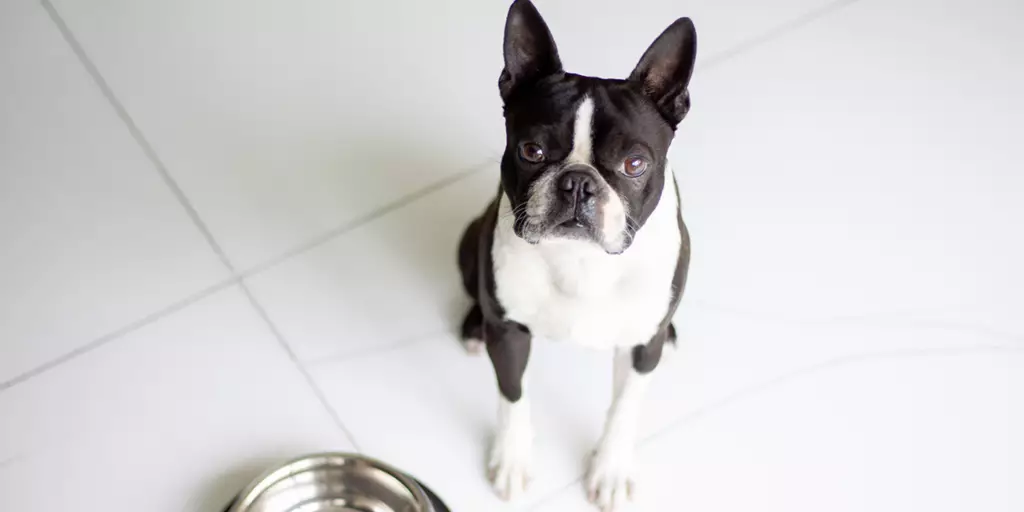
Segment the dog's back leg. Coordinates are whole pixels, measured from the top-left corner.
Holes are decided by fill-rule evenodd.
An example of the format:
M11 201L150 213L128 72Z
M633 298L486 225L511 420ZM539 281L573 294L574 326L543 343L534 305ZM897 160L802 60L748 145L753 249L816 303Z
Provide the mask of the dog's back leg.
M484 322L481 307L475 302L464 318L461 329L461 338L464 348L471 354L479 354L483 352L484 346Z
M463 321L460 334L465 349L472 354L482 353L484 347L483 322L483 316L479 301L479 247L481 239L482 218L477 218L466 229L459 244L458 261L464 288L472 300L472 306Z

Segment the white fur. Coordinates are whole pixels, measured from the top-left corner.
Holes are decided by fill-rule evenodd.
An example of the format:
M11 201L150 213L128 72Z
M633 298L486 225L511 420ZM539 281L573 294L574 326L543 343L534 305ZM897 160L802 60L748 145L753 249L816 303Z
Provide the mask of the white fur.
M490 477L496 493L505 500L511 500L523 494L532 478L532 452L533 434L529 402L525 394L515 404L502 397L500 398L498 431L490 454L489 465Z
M595 243L581 240L545 239L533 245L513 233L513 219L507 198L501 197L492 250L497 298L505 309L507 318L527 326L535 336L558 341L567 341L594 348L630 347L649 341L667 312L672 292L671 287L680 248L680 235L677 220L677 201L671 169L666 169L665 184L657 207L637 234L631 247L620 255L611 255Z
M485 346L486 346L484 341L476 338L468 338L463 340L463 346L467 353L474 355L482 354L485 350Z
M616 349L615 369L614 400L608 412L604 432L591 460L586 480L586 485L589 499L603 511L609 512L621 510L632 500L635 486L634 475L634 456L637 426L640 410L651 376L650 374L639 374L632 367L632 352L628 349Z
M602 212L601 239L605 248L614 252L620 251L628 236L626 230L628 212L622 199L608 184L604 178L595 172L594 177L601 182L598 187L609 192L603 196L600 208ZM571 150L563 165L578 164L593 167L593 127L594 103L592 98L585 96L577 108L573 128L573 141ZM558 170L550 170L532 183L526 208L527 222L546 217L551 204L551 193L552 182L558 174ZM532 238L536 233L527 229L526 237Z
M594 103L592 98L586 95L577 108L573 129L573 145L569 155L566 159L566 164L571 164L575 163L587 165L593 165L593 125Z

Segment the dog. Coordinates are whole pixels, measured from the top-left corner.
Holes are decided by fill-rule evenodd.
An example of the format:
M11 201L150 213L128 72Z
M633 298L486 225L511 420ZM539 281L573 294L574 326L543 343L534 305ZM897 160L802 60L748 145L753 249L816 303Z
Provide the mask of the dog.
M471 222L460 240L458 258L464 287L474 303L463 321L461 336L468 351L486 350L495 371L500 396L499 425L488 464L494 491L505 500L524 493L531 477L533 431L525 374L533 336L614 351L614 395L601 438L592 455L585 483L589 499L603 511L619 511L632 500L635 441L640 405L666 343L675 343L674 315L685 287L690 254L690 238L681 216L678 187L666 157L676 129L691 107L688 86L696 56L696 30L690 18L677 19L651 44L627 79L603 79L564 72L551 32L530 0L516 0L509 9L504 32L504 66L499 79L507 137L497 194L481 216Z

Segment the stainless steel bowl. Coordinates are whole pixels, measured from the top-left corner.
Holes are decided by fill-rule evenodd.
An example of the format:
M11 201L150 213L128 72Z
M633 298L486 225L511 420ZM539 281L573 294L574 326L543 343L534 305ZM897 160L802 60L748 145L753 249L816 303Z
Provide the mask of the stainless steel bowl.
M325 453L307 456L294 460L268 472L249 485L229 508L227 512L437 512L424 490L414 479L379 461L359 455L340 453Z

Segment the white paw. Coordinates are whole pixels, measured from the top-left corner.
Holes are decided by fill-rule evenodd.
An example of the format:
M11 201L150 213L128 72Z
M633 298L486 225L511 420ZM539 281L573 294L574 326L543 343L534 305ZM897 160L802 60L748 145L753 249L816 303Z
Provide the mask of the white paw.
M483 353L485 348L485 345L483 341L478 339L472 338L462 340L462 343L466 351L471 355L477 355Z
M603 512L622 512L632 503L635 487L632 450L616 450L599 448L592 456L586 480L586 488L589 501L596 506Z
M492 448L488 468L489 477L497 495L506 501L514 499L524 494L532 480L532 433L519 429L508 429L499 434Z
M661 357L661 362L667 362L673 359L676 354L678 350L676 343L669 342L665 342L663 346Z

